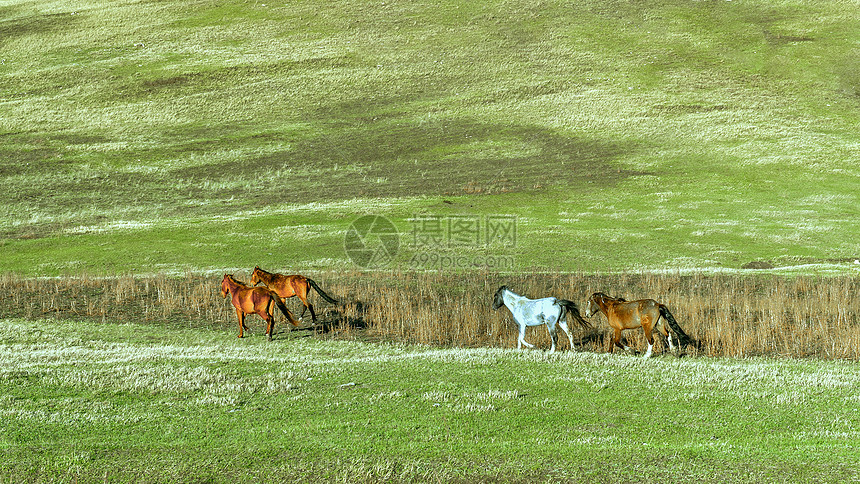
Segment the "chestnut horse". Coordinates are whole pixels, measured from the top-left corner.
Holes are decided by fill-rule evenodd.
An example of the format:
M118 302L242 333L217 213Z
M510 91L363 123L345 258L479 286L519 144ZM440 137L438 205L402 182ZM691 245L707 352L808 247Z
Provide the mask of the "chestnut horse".
M274 291L264 287L250 287L237 280L230 274L225 274L221 284L221 296L226 297L228 293L232 296L231 301L236 310L239 323L239 338L243 338L243 329L247 329L245 322L245 314L256 314L266 321L267 325L266 333L268 340L272 340L274 325L273 309L276 305L294 326L298 326L298 322L294 318L287 307Z
M679 350L681 345L694 343L692 339L682 330L666 306L652 299L645 299L629 302L622 298L614 298L598 291L592 295L588 301L585 316L589 317L599 310L606 316L609 324L614 330L613 340L610 344L609 352L611 353L616 345L622 349L629 350L630 348L620 343L621 334L622 330L643 327L648 344L648 348L644 358L650 358L654 342L652 332L656 327L667 339L670 350L675 352L671 335L667 328L667 324L675 334L679 342Z
M298 296L304 306L300 319L302 318L306 310L310 310L312 318L312 323L316 324L316 316L313 307L308 301L308 295L311 288L315 289L319 295L323 297L326 301L332 304L337 304L337 301L324 292L314 280L301 275L286 275L275 273L270 273L261 269L257 266L252 273L251 284L255 286L261 282L276 293L285 303L287 298Z

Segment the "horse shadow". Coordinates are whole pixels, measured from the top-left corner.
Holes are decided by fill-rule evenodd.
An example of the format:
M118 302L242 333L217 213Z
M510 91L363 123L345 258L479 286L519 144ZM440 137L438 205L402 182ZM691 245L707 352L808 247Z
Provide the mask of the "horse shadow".
M604 342L604 338L608 336L609 332L594 328L592 328L579 338L580 346L592 345L599 346Z
M308 337L318 334L328 334L346 329L353 330L363 330L370 327L365 318L368 305L362 301L353 301L348 303L327 308L318 314L316 322L303 320L301 326L295 327L286 322L286 318L281 319L283 323L279 325L280 329L275 331L275 335L298 333L298 337Z
M589 346L608 351L612 342L613 331L599 328L594 328L590 330L579 339L579 346L584 348ZM676 346L677 353L674 355L680 358L689 355L688 351L691 348L698 352L704 348L704 341L690 337L690 341L680 347ZM655 333L655 350L661 345L663 353L672 354L665 340ZM620 342L626 346L632 346L633 343L627 337L622 335ZM632 348L625 353L634 355L642 354L641 351ZM624 351L616 348L614 352L624 353ZM677 338L674 334L672 338ZM575 337L574 342L578 341Z

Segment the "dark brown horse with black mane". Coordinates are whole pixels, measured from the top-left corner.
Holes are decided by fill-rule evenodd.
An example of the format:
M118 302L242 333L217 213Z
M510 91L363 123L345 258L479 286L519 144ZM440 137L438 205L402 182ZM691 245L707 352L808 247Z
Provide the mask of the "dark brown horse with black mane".
M312 318L312 322L316 324L316 316L313 307L308 300L308 294L312 288L329 303L333 304L337 304L337 300L331 297L322 290L316 282L311 279L301 275L286 275L268 272L255 266L251 279L251 284L255 286L261 282L277 293L284 303L288 297L298 296L304 306L303 310L300 316L302 318L306 310L310 310Z
M258 314L267 324L266 333L268 340L272 340L274 325L273 309L276 305L286 317L294 326L298 326L298 322L294 318L292 314L275 292L265 287L251 287L237 280L230 274L225 274L221 284L221 297L226 297L228 293L232 296L231 301L236 310L239 323L239 338L243 338L243 330L247 328L244 321L246 314Z
M629 302L622 298L612 297L600 292L596 292L588 300L585 317L589 317L599 311L605 315L609 324L614 330L613 340L610 344L609 352L612 352L615 346L628 350L629 348L620 343L621 334L622 330L643 327L648 344L648 348L644 358L651 357L654 340L652 333L654 329L658 329L667 340L670 350L674 352L674 347L671 336L666 325L674 332L679 342L679 350L681 345L694 344L693 340L684 332L666 306L652 299L643 299Z

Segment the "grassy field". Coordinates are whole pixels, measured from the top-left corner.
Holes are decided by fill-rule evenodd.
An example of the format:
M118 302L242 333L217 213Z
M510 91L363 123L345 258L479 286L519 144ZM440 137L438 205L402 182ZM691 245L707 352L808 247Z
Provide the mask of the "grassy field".
M234 310L216 293L218 277L187 274L183 277L27 278L7 274L0 279L0 310L7 315L0 328L0 480L12 482L156 482L294 480L318 482L566 482L854 482L860 477L855 455L860 442L857 386L859 377L857 279L849 277L616 274L604 275L321 273L316 279L342 303L334 307L315 298L320 326L277 324L273 343L264 339L262 321L251 317L246 338L238 340ZM701 344L685 348L678 358L658 344L657 357L644 361L641 331L625 335L634 352L607 354L608 332L603 317L591 318L594 330L574 330L574 352L561 337L561 352L513 350L516 335L506 310L490 310L491 289L505 281L528 295L554 294L573 298L598 288L629 297L646 290L658 290L685 330ZM544 350L550 345L544 327L528 330L526 339Z
M521 0L480 2L216 0L7 0L0 3L0 304L0 481L356 481L837 482L858 480L857 342L858 211L860 90L858 1ZM605 354L605 333L575 335L579 353L515 352L506 313L489 311L489 296L504 282L533 297L550 293L579 301L600 289L625 297L655 297L669 304L685 329L706 344L681 358ZM346 304L320 308L324 323L319 334L282 327L273 344L258 335L237 341L232 310L215 292L222 273L247 271L255 266L316 276ZM391 249L392 233L362 232L355 222L364 215L384 216L398 236L384 271L368 271L354 259L366 245ZM493 232L489 222L504 219L510 232ZM527 337L545 348L546 336L536 329ZM641 350L641 335L627 340Z
M83 324L79 321L5 319L0 326L0 477L5 482L249 482L290 480L352 482L586 481L591 482L852 482L860 478L856 458L860 437L860 371L855 363L784 359L640 358L584 352L550 353L487 348L447 349L302 338L303 331L282 334L272 343L259 334L239 341L231 330L169 329L162 326L131 324Z
M585 271L741 268L754 260L805 271L851 272L860 251L856 236L857 199L858 48L855 37L860 24L856 2L761 1L707 2L678 1L484 2L480 4L344 1L334 4L312 1L11 1L0 4L0 235L0 268L33 275L175 271L251 267L256 264L300 270L352 267L343 249L344 234L356 216L380 213L393 221L406 242L414 215L485 217L494 214L517 215L517 244L501 252L514 258L517 270ZM501 250L479 243L456 249L477 260ZM415 252L404 243L394 264L405 268Z

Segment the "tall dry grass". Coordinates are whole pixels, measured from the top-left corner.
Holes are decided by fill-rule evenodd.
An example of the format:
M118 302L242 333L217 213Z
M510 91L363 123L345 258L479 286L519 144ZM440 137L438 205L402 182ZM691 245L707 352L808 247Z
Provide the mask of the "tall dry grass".
M857 278L850 277L778 276L626 274L537 274L503 275L491 273L329 273L311 275L328 293L340 299L340 305L330 305L316 295L310 296L320 318L316 330L331 337L374 338L441 346L516 346L516 329L506 308L494 312L490 306L496 289L502 284L527 297L559 296L583 304L591 293L601 291L628 299L653 298L667 305L686 332L702 344L686 350L689 354L742 357L760 355L860 360L860 328ZM5 315L25 318L70 317L98 323L148 322L180 326L235 329L235 313L228 300L220 298L220 277L188 273L181 276L140 277L136 276L95 277L86 275L53 279L31 279L12 274L0 274L0 307ZM608 350L609 332L604 316L592 316L593 331L573 330L576 350L603 352ZM545 327L528 328L525 339L547 349L550 343ZM641 352L646 344L641 329L624 333L627 343ZM297 314L303 307L293 298L287 304ZM262 322L251 317L250 324L262 328ZM560 337L561 348L566 350L567 340ZM290 331L286 324L280 324L279 331ZM236 274L246 281L250 274ZM309 313L304 317L309 326Z

